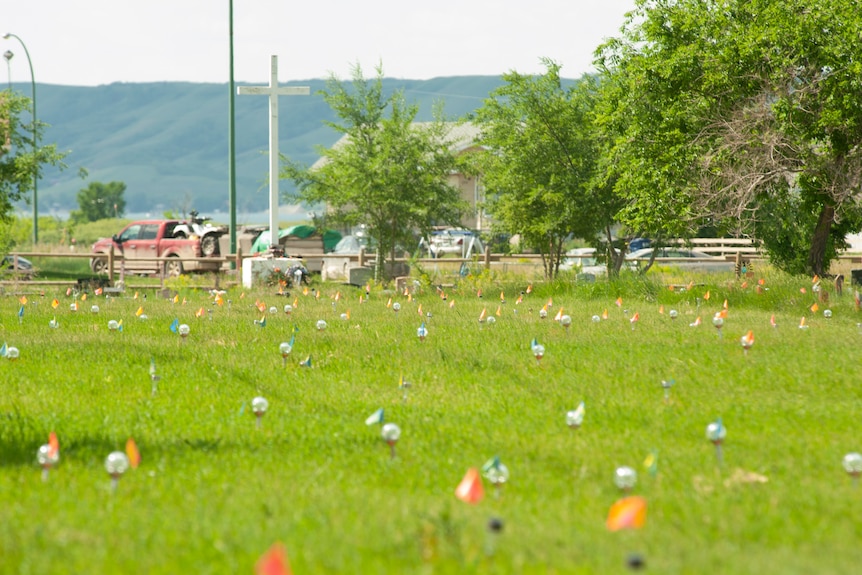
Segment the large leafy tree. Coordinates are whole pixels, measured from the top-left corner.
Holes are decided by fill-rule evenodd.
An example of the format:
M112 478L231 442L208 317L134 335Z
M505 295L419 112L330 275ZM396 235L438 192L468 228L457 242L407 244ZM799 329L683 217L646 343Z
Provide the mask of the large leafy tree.
M0 250L5 250L10 242L9 230L11 213L15 202L29 199L28 195L33 189L34 177L40 177L44 165L62 166L62 159L66 154L58 152L54 144L33 148L34 128L36 136L36 142L40 141L45 125L38 121L34 124L31 117L29 123L22 120L31 109L31 100L7 89L0 93Z
M125 213L126 203L124 196L126 186L123 182L116 181L105 184L100 182L91 182L87 188L81 189L77 195L79 209L72 212L72 219L77 222L90 222L108 218L120 217Z
M564 240L571 235L593 241L605 230L609 232L616 206L606 187L595 186L593 181L597 154L591 119L595 86L589 77L566 87L560 76L560 65L546 59L546 74L531 76L512 72L502 76L506 83L493 92L475 115L481 132L478 142L486 150L475 157L475 167L482 175L488 200L488 209L497 228L504 232L521 235L522 241L541 253L546 277L554 277L558 271Z
M344 136L334 147L319 149L323 160L311 169L286 161L281 174L297 183L295 198L310 204L326 202L327 217L346 225L366 224L369 235L378 245L378 266L382 269L387 257L393 257L396 246L413 246L417 233L426 234L434 224L457 224L463 209L459 191L447 183L447 177L457 165L447 139L450 128L438 109L432 122L414 123L419 107L407 103L402 92L384 94L382 68L378 66L376 79L367 80L357 64L352 71L352 83L344 83L334 76L330 77L322 94L339 120L327 124Z
M862 86L862 11L857 0L826 0L814 4L800 0L639 0L620 38L610 41L598 51L603 82L602 125L608 138L608 172L614 175L618 192L628 200L621 220L649 232L686 236L707 221L738 232L759 233L768 250L778 250L790 233L805 234L794 242L806 252L805 269L823 274L842 234L858 225L862 155L862 100L855 96ZM798 217L792 226L768 225L777 212ZM771 232L780 228L785 233L777 243ZM784 267L798 272L799 257L796 264Z

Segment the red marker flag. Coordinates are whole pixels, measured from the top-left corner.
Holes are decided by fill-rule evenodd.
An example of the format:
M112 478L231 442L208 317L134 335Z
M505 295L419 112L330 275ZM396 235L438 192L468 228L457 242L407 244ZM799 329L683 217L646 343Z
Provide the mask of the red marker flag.
M49 434L49 439L48 443L49 447L49 455L57 457L59 454L59 442L56 433L52 431Z
M456 489L455 494L457 498L467 503L475 504L482 500L484 496L484 491L480 475L478 469L474 468L470 468L465 475Z
M255 566L255 575L292 575L292 572L285 547L280 543L275 543L268 551L261 556Z
M612 505L609 511L606 523L607 527L610 531L616 531L627 528L639 529L645 525L647 504L645 498L638 496L631 496L619 500Z

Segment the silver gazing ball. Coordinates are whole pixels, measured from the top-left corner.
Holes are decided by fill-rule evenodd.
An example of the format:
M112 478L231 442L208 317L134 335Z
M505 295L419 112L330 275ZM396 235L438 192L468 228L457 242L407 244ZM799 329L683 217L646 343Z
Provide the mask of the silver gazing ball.
M289 304L288 304L284 306L283 310L285 314L289 315L292 313L293 309L293 307Z
M384 441L391 445L398 441L400 437L401 431L399 427L394 423L389 422L383 425L381 431L381 435Z
M392 306L393 311L397 312L400 311L401 307L401 304L397 302L395 302Z
M564 327L566 328L570 327L572 323L572 319L571 316L567 315L563 315L560 320L560 324Z
M548 314L547 310L545 309L540 309L539 311L539 315L540 319L544 319L547 318Z
M582 401L577 409L568 411L566 414L566 423L569 427L574 428L579 428L582 424L584 419L585 413L584 403Z
M616 469L614 476L614 483L619 489L627 491L632 489L635 485L637 481L637 473L633 468L626 466L621 466Z
M276 307L275 306L271 306L269 309L269 314L272 315L276 315L278 311Z
M824 318L829 319L832 317L832 313L831 309L825 309L823 313L824 317Z
M108 455L105 461L105 469L113 478L117 478L125 473L129 467L129 460L126 454L120 451L115 451Z
M678 316L678 311L674 309L671 309L669 312L669 317L672 319L676 319Z
M256 416L260 417L265 414L268 408L268 401L263 397L258 396L253 399L251 405L252 411Z
M726 428L720 421L716 421L709 424L706 428L706 436L708 440L714 443L720 443L726 436Z
M326 329L327 325L326 321L321 319L316 322L316 327L318 331L322 331Z
M51 467L57 464L59 460L59 453L57 450L53 450L49 444L44 444L38 449L37 456L37 460L40 466L45 467Z
M510 474L506 465L502 463L497 463L497 464L487 469L484 475L493 485L498 486L505 484L509 480Z
M846 472L853 477L859 477L862 472L862 454L856 452L846 453L843 459L842 464Z
M181 324L178 328L178 332L181 337L185 338L189 335L190 331L190 327L186 324Z
M598 323L601 321L601 317L598 315L593 315L591 319L593 323Z
M486 323L489 325L494 325L496 321L496 319L494 316L490 316L486 318Z
M292 347L290 343L286 342L282 342L279 347L279 350L282 356L285 357L291 353L292 349Z
M19 351L17 347L11 346L7 348L6 353L6 358L9 360L17 360L19 357Z
M95 314L99 313L100 309L99 306L94 304L93 306L92 304L90 311Z
M117 320L110 320L108 323L108 329L111 331L115 331L119 329L119 324Z

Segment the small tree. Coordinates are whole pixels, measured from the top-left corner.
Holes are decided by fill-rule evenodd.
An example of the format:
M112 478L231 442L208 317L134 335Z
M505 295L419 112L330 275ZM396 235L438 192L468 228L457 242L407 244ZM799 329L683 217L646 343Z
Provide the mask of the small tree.
M327 218L349 226L366 224L369 237L377 242L379 256L377 262L379 273L388 257L394 257L395 247L413 245L416 232L426 234L434 223L458 223L463 208L458 190L447 183L447 177L457 164L447 142L449 127L437 109L433 122L413 124L419 107L407 104L401 92L383 95L383 70L378 66L376 80L366 81L358 64L353 69L353 82L347 85L334 76L330 77L322 94L337 116L339 122L328 122L329 126L345 136L333 148L319 149L324 161L314 170L288 161L280 174L298 184L294 199L311 204L326 202L328 211Z
M74 210L71 215L72 220L76 222L90 222L98 220L124 216L126 204L124 197L126 186L121 182L114 181L107 184L99 182L93 182L86 188L80 190L76 196L80 210Z
M28 194L33 188L34 179L40 177L43 165L65 167L62 160L66 153L59 153L54 144L33 148L34 128L37 142L41 139L41 135L45 125L40 122L26 124L21 121L21 115L32 110L30 100L11 91L2 91L0 95L0 251L5 251L11 243L9 230L11 213L14 203L23 199L28 200Z
M514 72L504 75L505 84L493 92L476 114L481 133L478 142L487 150L476 155L476 170L482 174L491 213L498 230L521 235L523 242L538 250L543 258L545 276L551 278L558 272L564 240L571 235L596 243L604 229L609 231L618 203L609 192L610 186L594 185L598 149L591 125L594 102L594 85L588 77L569 87L563 85L558 64L545 59L546 73L540 76L526 76Z

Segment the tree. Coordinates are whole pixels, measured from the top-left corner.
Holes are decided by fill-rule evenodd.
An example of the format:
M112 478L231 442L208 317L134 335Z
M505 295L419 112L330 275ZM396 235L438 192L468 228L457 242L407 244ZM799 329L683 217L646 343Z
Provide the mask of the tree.
M591 78L586 77L570 87L564 87L560 75L560 65L545 59L546 73L540 76L529 76L512 72L503 76L505 84L493 92L475 115L482 133L477 142L486 148L475 160L476 169L482 175L494 224L500 231L520 235L523 242L541 253L546 278L552 278L558 272L564 240L571 235L595 242L604 229L609 234L613 216L618 207L607 186L593 185L597 153L591 118L595 88Z
M71 212L71 219L76 223L97 221L103 219L119 217L124 216L126 205L124 197L126 186L123 182L114 181L107 184L99 182L91 182L88 187L80 190L77 195L77 201L80 209Z
M321 93L340 121L326 123L344 136L334 147L319 149L323 162L314 170L286 160L280 176L293 180L298 186L293 198L311 204L325 202L331 221L351 226L365 223L369 237L376 241L378 249L378 271L382 270L387 257L393 257L396 246L414 245L416 232L426 235L433 224L457 224L463 209L459 191L447 183L447 177L455 167L455 160L447 142L449 128L438 109L433 122L413 124L419 107L407 104L401 91L384 96L382 67L377 67L377 77L371 82L364 78L360 67L356 64L352 71L352 84L345 84L332 75Z
M862 86L862 16L855 1L825 0L814 6L802 0L775 2L768 0L639 0L621 36L598 50L603 89L602 125L607 135L608 171L617 178L616 191L628 200L620 218L633 227L670 235L688 235L708 220L736 233L760 233L767 249L785 244L787 233L806 234L796 245L804 244L807 271L824 273L842 233L858 228L862 154L862 101L854 96ZM798 218L793 226L768 226L775 210ZM782 230L775 239L767 234Z
M58 152L54 144L46 145L33 149L33 131L35 127L37 141L41 141L45 124L38 122L23 123L21 118L22 114L31 111L30 100L11 91L0 92L0 251L5 251L10 243L9 229L11 213L15 202L29 199L28 195L33 189L34 177L40 177L44 165L51 165L63 168L62 159L67 154Z

